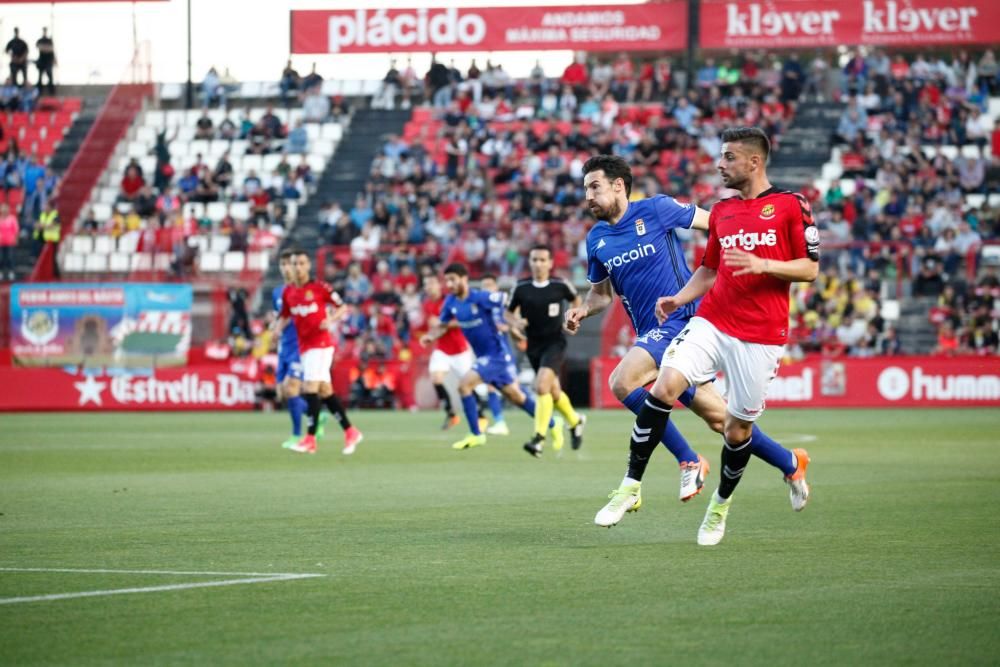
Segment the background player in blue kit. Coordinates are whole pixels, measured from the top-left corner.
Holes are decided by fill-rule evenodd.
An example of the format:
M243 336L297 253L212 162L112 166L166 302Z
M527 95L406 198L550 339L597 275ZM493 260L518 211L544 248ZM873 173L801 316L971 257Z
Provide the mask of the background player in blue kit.
M283 448L290 449L298 443L302 436L302 416L307 412L307 403L301 395L301 386L304 376L295 326L285 326L278 341L278 364L276 378L280 395L286 403L292 422L292 435L281 444ZM279 256L279 267L284 283L275 287L272 293L272 306L276 315L281 312L282 296L285 286L294 282L294 270L292 264L293 250L284 250ZM321 436L327 416L324 412L320 417L320 423L317 429L317 436Z
M574 334L584 318L598 314L611 304L616 293L620 296L637 336L636 343L610 375L609 383L614 394L636 415L649 395L644 386L655 380L664 353L672 339L681 332L697 308L695 301L672 313L661 325L656 319L655 308L658 297L677 293L691 276L676 229L708 229L708 212L694 206L677 203L673 198L660 195L630 203L632 177L629 165L620 157L603 155L590 158L583 167L587 205L598 222L587 235L589 291L581 306L566 311L566 330ZM680 463L681 478L679 499L686 502L702 490L709 463L694 451L671 422L661 440ZM711 428L721 434L727 405L711 382L689 388L679 400L706 421ZM599 525L615 525L627 511L636 511L641 504L640 480L627 478L594 520ZM754 427L753 453L789 475L796 471L795 455Z
M491 293L469 287L468 272L464 265L456 263L448 266L444 271L446 288L449 292L442 307L438 325L420 339L426 345L443 335L448 326L459 326L468 341L476 357L473 367L460 381L459 387L464 411L470 428L470 434L452 445L453 449L464 449L485 444L486 436L480 429L477 404L473 389L484 382L498 388L510 401L533 417L535 409L535 402L522 391L516 381L517 372L507 338L498 328L496 313L505 307L505 295L501 292ZM562 438L561 429L553 429L554 423L549 424L554 439Z

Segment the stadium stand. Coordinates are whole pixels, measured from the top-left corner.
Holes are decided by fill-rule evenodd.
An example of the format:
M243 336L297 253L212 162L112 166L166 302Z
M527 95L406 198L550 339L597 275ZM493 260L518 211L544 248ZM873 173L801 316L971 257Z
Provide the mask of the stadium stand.
M326 167L349 122L349 118L306 123L303 109L285 109L262 105L245 107L239 114L221 109L201 110L149 110L140 115L125 140L121 142L60 257L65 274L172 273L179 276L266 272L279 241L296 219L298 207L309 200L315 179Z

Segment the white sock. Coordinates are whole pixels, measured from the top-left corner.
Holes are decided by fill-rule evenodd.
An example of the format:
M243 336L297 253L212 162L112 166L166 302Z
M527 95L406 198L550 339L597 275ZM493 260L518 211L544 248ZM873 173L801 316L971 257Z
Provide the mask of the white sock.
M622 486L636 484L641 484L641 481L625 476L622 483Z

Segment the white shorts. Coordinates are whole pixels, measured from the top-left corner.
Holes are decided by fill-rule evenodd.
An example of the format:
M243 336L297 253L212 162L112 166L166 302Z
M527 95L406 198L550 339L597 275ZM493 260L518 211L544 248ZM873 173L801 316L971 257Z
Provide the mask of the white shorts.
M333 360L334 350L333 346L324 348L315 348L307 350L301 353L301 359L303 368L304 382L312 382L331 383L331 368Z
M678 370L693 386L712 380L721 369L725 376L727 407L729 413L740 419L751 422L756 421L764 410L767 390L772 380L776 377L784 349L784 345L770 345L746 342L719 331L715 326L704 318L693 317L688 324L672 341L664 353L662 365Z
M461 353L453 355L449 355L438 349L434 349L432 353L429 362L429 372L432 373L453 371L458 378L461 378L471 370L474 360L474 356L471 350L468 349Z

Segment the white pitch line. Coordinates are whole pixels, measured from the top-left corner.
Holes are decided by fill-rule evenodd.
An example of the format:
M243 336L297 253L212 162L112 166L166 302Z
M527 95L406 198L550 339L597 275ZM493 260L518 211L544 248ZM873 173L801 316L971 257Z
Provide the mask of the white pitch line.
M294 573L223 572L207 571L188 571L154 570L106 569L53 568L32 568L0 567L0 572L42 572L65 573L93 573L126 574L178 575L232 576L243 577L289 577L304 576ZM326 576L321 574L310 574L305 576Z
M146 587L115 589L7 598L0 598L0 605L102 596L184 590L197 588L216 587L245 584L264 583L323 577L328 575L311 573L307 574L271 574L253 576L244 574L244 578L215 581L186 583ZM238 575L238 573L185 572L167 571L133 570L75 569L40 568L0 568L0 571L15 572L50 572L95 573L146 574L184 575Z

